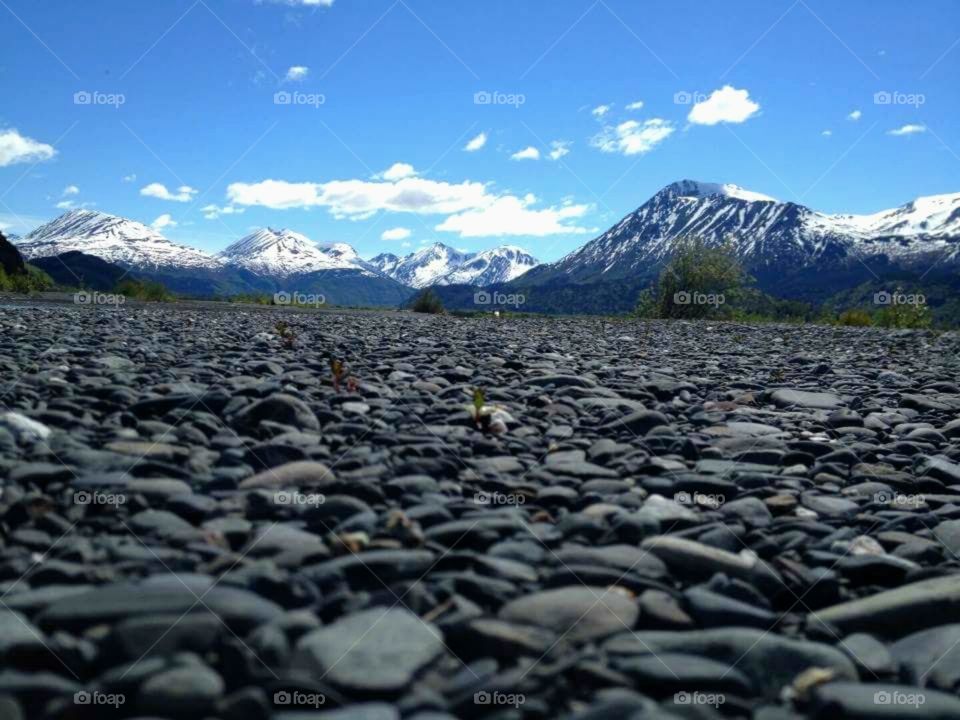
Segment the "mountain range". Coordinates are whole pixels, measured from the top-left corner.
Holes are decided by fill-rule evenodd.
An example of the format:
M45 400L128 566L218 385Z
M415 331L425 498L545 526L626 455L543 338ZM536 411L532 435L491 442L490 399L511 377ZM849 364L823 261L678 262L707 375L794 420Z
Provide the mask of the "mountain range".
M86 270L100 277L112 276L95 263L84 261L83 256L95 258L125 270L129 275L159 280L176 292L199 296L211 296L258 292L293 291L325 295L328 302L346 305L398 305L418 288L448 281L443 278L457 270L457 281L478 284L509 281L537 262L520 248L504 247L477 254L462 253L439 243L403 258L381 255L367 263L346 243L318 244L306 236L289 229L264 228L256 230L215 255L172 242L153 229L138 222L100 212L74 209L14 241L25 258L73 276L75 270ZM67 256L70 263L51 264L40 259Z
M713 245L728 244L761 290L780 297L815 302L866 283L932 282L957 283L960 264L960 193L921 197L899 207L867 215L829 214L733 185L684 180L666 186L608 230L554 263L541 264L521 248L507 245L471 255L437 242L403 257L387 253L363 261L351 246L342 243L320 244L295 231L266 228L255 231L215 255L173 243L154 230L134 221L88 210L73 210L17 240L17 247L30 260L73 252L91 255L136 273L159 279L174 291L203 296L286 290L327 294L329 301L339 304L397 305L422 288L434 286L448 307L471 307L474 288L485 287L525 297L525 310L551 312L619 312L631 309L640 290L654 282L674 250L678 238L696 236Z
M759 289L779 297L820 303L833 294L869 282L956 281L960 257L960 193L922 197L896 208L867 215L824 214L793 202L786 202L732 185L685 180L669 184L602 234L554 263L540 265L513 281L493 286L509 294L524 294L526 310L549 312L621 312L631 309L640 290L653 283L671 256L678 238L696 236L713 245L726 244L737 255ZM439 293L448 305L470 305L469 293L450 289Z

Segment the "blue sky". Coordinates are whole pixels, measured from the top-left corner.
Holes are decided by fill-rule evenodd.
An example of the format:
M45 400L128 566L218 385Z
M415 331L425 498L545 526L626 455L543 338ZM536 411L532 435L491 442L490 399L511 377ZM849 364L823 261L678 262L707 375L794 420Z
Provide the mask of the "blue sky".
M89 207L155 225L176 241L215 251L259 226L290 227L320 242L350 242L364 257L383 251L403 254L434 240L473 251L504 244L522 245L544 260L553 260L583 244L672 181L685 178L728 183L830 212L873 212L924 195L960 191L960 3L949 0L695 2L643 3L625 0L164 0L46 0L0 0L4 41L0 47L0 225L20 234L72 207Z

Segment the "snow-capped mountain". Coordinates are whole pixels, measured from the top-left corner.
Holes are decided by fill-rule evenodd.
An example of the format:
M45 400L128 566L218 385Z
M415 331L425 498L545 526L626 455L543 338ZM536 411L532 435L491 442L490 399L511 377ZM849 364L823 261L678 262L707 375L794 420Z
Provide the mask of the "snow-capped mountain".
M864 263L863 258L885 256L883 261L906 266L927 264L933 258L960 259L960 193L919 198L899 208L868 215L831 215L730 185L683 180L667 186L603 234L553 264L541 266L523 278L538 284L549 281L596 282L613 279L632 279L653 276L671 255L677 238L686 236L699 237L712 244L729 243L750 271L774 277L799 271Z
M351 246L341 243L324 246L319 245L304 235L287 229L277 230L270 228L262 228L248 235L224 249L216 257L226 265L243 268L260 276L283 277L326 270L351 270L372 274Z
M436 281L438 285L461 284L484 286L514 280L539 264L538 260L518 246L502 246L489 250L480 252Z
M123 267L141 270L153 270L170 268L202 270L219 269L222 265L220 260L202 251L173 243L158 232L138 222L96 211L77 209L68 212L29 233L17 242L18 249L28 259L53 256L72 251L78 251Z
M441 243L436 243L400 259L394 255L386 254L378 256L370 261L370 265L408 287L422 288L435 284L441 278L474 257L473 254L461 252Z
M439 242L402 258L390 253L381 254L368 261L368 265L410 287L421 288L433 285L466 284L480 286L510 281L520 276L538 264L537 260L523 249L515 246L503 246L478 253L463 253Z

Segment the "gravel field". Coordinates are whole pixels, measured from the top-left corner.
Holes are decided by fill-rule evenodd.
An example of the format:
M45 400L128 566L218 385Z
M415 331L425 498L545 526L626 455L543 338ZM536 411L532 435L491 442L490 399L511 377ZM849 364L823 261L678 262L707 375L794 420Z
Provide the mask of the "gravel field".
M960 717L960 334L863 328L522 318L470 319L391 312L290 312L232 307L132 306L113 308L34 304L0 306L0 720L135 718L250 720L442 720L452 718L755 718L759 720Z

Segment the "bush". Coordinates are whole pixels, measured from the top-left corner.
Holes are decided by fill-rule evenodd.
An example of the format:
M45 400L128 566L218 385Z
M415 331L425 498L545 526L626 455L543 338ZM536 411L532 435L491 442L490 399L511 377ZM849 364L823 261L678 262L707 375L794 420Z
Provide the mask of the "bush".
M843 312L838 317L836 323L842 326L859 327L866 327L873 325L873 320L871 316L867 311L859 309L851 309Z
M876 315L876 322L880 327L891 328L926 329L932 326L932 317L929 308L924 304L892 304L881 309Z
M711 247L702 238L686 238L678 239L673 257L660 273L654 289L641 292L636 312L643 317L664 318L699 318L718 315L725 302L725 293L730 293L740 288L748 278L730 246Z
M115 287L115 292L124 296L129 299L133 299L145 301L164 302L168 302L174 300L173 296L165 286L157 281L129 279L121 282Z
M28 294L52 289L55 283L46 272L32 265L27 264L25 273L9 275L0 266L0 291Z
M418 296L413 303L412 310L419 313L441 314L445 311L441 300L432 289L427 289Z

